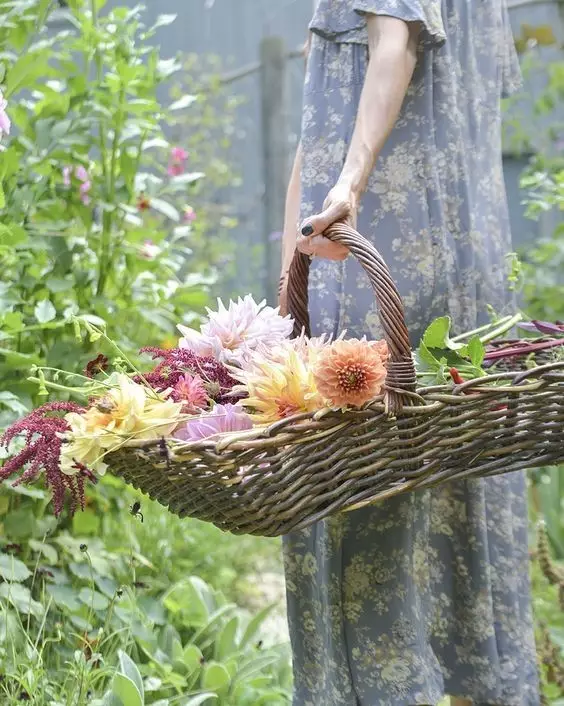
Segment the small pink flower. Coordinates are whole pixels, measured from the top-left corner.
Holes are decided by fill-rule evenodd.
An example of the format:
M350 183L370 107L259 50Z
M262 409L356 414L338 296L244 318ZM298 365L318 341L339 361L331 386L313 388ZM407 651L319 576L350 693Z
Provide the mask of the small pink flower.
M78 165L75 170L75 176L82 182L88 182L89 180L89 176L88 172L84 166L80 165Z
M65 187L70 187L71 185L71 178L72 168L68 165L63 168L62 172L63 178L63 182Z
M222 405L216 404L210 413L198 417L188 421L179 429L173 434L177 438L186 441L198 441L222 433L246 430L252 428L252 421L248 414L245 413L241 407L231 404Z
M209 402L209 396L202 380L199 376L194 376L186 372L178 381L174 386L170 397L176 402L184 402L183 413L193 413L206 407Z
M90 198L89 194L91 187L91 181L86 181L81 184L79 189L80 195L80 199L85 206L90 204Z
M188 152L181 147L173 147L171 150L167 172L170 177L178 176L184 173L187 159L188 159Z
M11 122L9 117L6 112L7 102L0 90L0 140L2 137L3 133L10 134Z
M151 260L155 259L159 255L161 251L159 247L150 240L145 240L143 246L139 249L139 254L146 259Z
M184 207L183 221L187 223L192 223L196 218L196 213L194 209L190 206L188 206Z

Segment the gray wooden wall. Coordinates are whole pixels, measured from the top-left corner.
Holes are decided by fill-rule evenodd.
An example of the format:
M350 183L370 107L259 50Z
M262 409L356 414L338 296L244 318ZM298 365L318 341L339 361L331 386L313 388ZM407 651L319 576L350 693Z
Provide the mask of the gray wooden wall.
M261 38L274 35L282 37L288 49L294 49L304 42L307 25L312 13L312 0L147 0L149 19L154 19L161 13L173 13L179 15L175 23L160 30L158 37L162 54L167 57L182 51L220 55L226 67L235 69L258 61ZM263 211L264 199L264 175L262 150L260 76L256 73L230 84L230 90L246 99L238 113L238 137L233 156L242 179L242 186L229 196L236 205L241 224L233 234L240 246L238 254L241 292L260 289L259 283L264 273L250 270L248 250L268 236L265 231L267 220ZM522 24L552 26L560 42L558 48L543 46L538 54L543 62L561 58L564 33L560 0L509 0L514 31L518 37ZM522 246L550 230L553 224L551 216L538 225L524 218L521 193L518 186L519 175L528 158L507 153L506 158L506 179L515 246ZM292 157L299 135L303 62L292 58L287 64L288 112L289 135L287 141L288 164ZM537 96L542 88L540 79L534 76L525 87L529 95L518 109L526 114L531 134L540 134L539 125L531 110L532 97ZM110 0L108 6L122 4L127 0ZM283 228L281 221L275 230Z

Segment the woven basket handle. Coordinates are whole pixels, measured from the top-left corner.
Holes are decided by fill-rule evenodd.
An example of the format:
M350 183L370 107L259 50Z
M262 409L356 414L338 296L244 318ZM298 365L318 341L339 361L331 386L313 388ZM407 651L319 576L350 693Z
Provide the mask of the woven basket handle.
M386 383L386 403L388 411L394 414L400 411L405 403L410 404L412 397L408 393L415 390L416 382L415 370L402 302L396 286L382 257L370 242L350 226L343 223L335 223L323 234L331 240L345 245L360 263L368 276L377 300L380 320L390 353L390 358ZM304 330L307 337L311 335L308 305L308 284L310 261L308 256L296 251L289 271L287 296L289 313L295 321L294 336L299 336Z

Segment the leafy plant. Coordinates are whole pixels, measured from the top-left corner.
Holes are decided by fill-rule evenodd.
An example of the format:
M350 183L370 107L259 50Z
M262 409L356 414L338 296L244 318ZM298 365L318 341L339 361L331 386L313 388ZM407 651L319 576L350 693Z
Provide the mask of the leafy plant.
M49 500L43 490L22 488L0 494L0 521L3 540L0 555L0 669L5 678L0 681L0 703L9 705L18 703L24 693L35 706L130 704L190 704L205 693L217 695L201 703L227 704L288 703L289 667L286 648L263 648L259 643L265 639L263 623L272 608L266 607L252 617L193 572L225 586L231 596L241 600L241 583L234 579L249 572L252 562L264 555L266 546L251 538L224 538L218 548L219 531L212 533L207 525L179 520L154 503L142 499L142 519L127 513L135 497L111 477L90 495L87 511L57 524L45 510Z
M88 313L96 321L109 321L126 350L136 349L149 337L163 341L172 335L176 322L194 317L206 303L210 276L187 272L186 253L191 224L183 219L181 206L204 174L179 170L169 175L168 161L171 148L161 128L171 113L159 105L156 92L182 65L174 59L164 61L148 43L159 27L175 20L173 15L160 16L152 28L143 26L141 8L117 7L102 17L103 0L71 0L67 11L68 29L53 34L45 28L51 3L41 0L3 3L9 10L0 28L0 53L5 68L3 86L13 124L13 137L1 157L0 174L5 197L0 204L0 263L4 272L0 289L0 376L10 380L10 390L29 406L30 389L25 378L28 367L39 362L55 365L71 359L78 369L92 353L92 346L79 343L64 333L63 326L74 313Z

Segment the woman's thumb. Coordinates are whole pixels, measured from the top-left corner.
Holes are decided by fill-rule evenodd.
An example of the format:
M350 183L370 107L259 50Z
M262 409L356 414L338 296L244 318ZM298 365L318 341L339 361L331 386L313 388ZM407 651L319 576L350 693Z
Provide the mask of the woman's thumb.
M305 220L302 224L301 232L303 236L307 236L321 235L331 225L337 221L342 219L349 215L348 205L344 203L334 203L322 212Z

